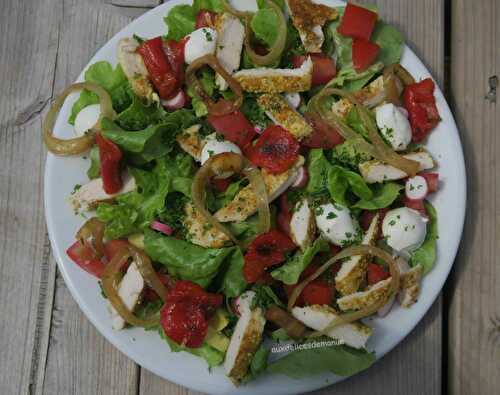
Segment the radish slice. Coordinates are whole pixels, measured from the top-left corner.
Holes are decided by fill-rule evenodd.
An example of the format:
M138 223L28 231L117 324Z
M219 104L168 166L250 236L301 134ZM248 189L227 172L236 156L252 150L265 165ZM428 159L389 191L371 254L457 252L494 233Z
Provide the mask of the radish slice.
M187 100L187 96L184 91L180 90L177 94L177 95L172 98L168 100L161 100L161 103L167 110L172 111L182 108L186 104Z
M153 221L150 227L154 230L156 230L168 236L172 235L174 231L174 229L168 225L158 221Z
M428 192L428 186L427 182L425 178L419 175L410 178L406 181L405 188L405 192L408 199L415 200L422 200L427 196Z
M306 186L308 182L308 178L309 180L307 169L303 166L301 166L298 171L298 175L297 178L291 186L293 188L302 188Z
M432 193L437 191L439 184L439 174L437 173L420 173L419 175L425 178L427 182L428 188L428 193Z
M258 126L254 126L254 131L258 134L260 135L260 133L261 135L264 129L262 127Z

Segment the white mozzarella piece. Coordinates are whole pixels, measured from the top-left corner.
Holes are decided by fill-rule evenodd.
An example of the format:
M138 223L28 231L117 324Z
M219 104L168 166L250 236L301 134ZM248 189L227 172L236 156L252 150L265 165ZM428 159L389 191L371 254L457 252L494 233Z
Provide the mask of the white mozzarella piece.
M82 136L96 124L99 118L101 113L100 104L94 104L86 107L81 110L77 115L75 119L74 130L78 136Z
M211 134L213 135L208 136L204 145L201 151L201 164L203 165L211 156L223 153L232 152L238 154L242 154L240 148L235 144L226 140L218 141L215 134ZM226 178L232 175L232 173L228 172L217 177L220 178Z
M355 240L359 232L359 225L355 219L353 218L349 209L338 204L327 203L318 207L316 213L316 224L324 237L337 246L342 246L349 242Z
M382 227L383 236L385 237L389 246L399 252L410 252L415 250L421 246L426 236L426 219L421 216L418 211L406 207L402 207L389 211L386 215L383 222Z
M300 94L297 92L292 92L290 93L285 93L284 96L285 99L290 105L291 106L296 109L299 107L301 100Z
M425 198L428 192L428 185L426 179L423 177L418 175L410 178L406 181L405 188L405 194L409 199L418 200Z
M207 55L214 54L216 49L217 36L217 32L213 29L208 27L204 27L194 31L188 36L189 38L185 46L185 62L189 64L201 57Z
M383 135L391 144L394 150L399 151L405 150L411 141L412 137L411 128L409 121L400 109L393 104L390 103L384 104L376 108L376 119L377 125Z

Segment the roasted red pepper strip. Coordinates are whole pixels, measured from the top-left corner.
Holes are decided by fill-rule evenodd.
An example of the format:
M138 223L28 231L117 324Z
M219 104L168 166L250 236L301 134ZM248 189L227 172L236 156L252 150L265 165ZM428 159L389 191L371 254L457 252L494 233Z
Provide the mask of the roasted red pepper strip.
M369 40L375 26L377 19L377 14L363 7L358 6L351 3L348 3L345 9L341 22L337 28L337 31L344 36Z
M160 322L167 336L178 344L193 348L201 346L207 333L210 314L214 312L216 308L220 307L222 303L222 296L218 294L207 293L198 285L189 281L177 281L168 294L166 302L160 313L161 317Z
M120 161L123 155L117 145L110 140L106 139L99 133L96 136L96 142L98 146L101 165L101 176L103 183L103 188L106 193L111 195L121 190L123 184L121 176L120 165Z
M390 277L390 275L387 269L380 265L379 264L369 263L367 269L367 284L369 285L373 285L377 283Z
M412 128L413 141L417 143L421 142L437 124L441 120L436 105L434 93L435 86L433 81L429 77L419 82L406 86L403 97L406 110L408 111L410 123Z
M164 51L162 37L158 37L145 41L137 50L142 57L149 74L149 76L161 99L169 99L177 93L178 87L178 83L175 72L172 68Z

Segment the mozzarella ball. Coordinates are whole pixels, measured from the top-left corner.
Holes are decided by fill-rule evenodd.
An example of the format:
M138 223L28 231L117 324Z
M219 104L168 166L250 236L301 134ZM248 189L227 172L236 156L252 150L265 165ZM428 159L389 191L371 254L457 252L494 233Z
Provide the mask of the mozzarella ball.
M188 64L205 55L214 54L216 49L217 33L213 28L204 27L194 31L188 36L189 38L185 46L185 62Z
M77 115L75 119L74 127L75 131L78 136L82 136L96 124L99 118L101 113L100 104L94 104L86 107L81 110Z
M299 93L295 92L291 92L293 93L285 93L284 96L285 100L295 109L299 107L301 101L301 97Z
M427 182L425 178L419 175L408 178L405 184L405 194L409 199L418 200L425 198L428 192L428 186Z
M359 223L353 218L349 209L338 204L327 203L316 208L315 213L317 226L324 237L337 246L343 246L355 240L359 234Z
M391 145L394 150L399 151L405 150L411 141L412 137L411 127L409 121L400 109L391 103L387 103L376 108L376 119L377 125L382 134Z
M410 252L419 248L424 241L426 234L426 219L420 215L418 211L406 207L402 207L389 211L386 215L382 224L382 229L383 235L386 239L389 246L399 252Z

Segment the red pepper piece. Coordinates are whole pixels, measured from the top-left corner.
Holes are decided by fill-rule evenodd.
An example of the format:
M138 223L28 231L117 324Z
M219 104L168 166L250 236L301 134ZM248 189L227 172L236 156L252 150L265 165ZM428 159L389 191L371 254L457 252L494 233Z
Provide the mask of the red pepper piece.
M368 264L367 273L367 284L369 285L373 285L383 280L387 279L390 275L388 271L382 266L378 264L370 263Z
M335 61L331 58L323 54L310 54L306 55L294 55L291 60L294 68L299 68L307 58L309 55L313 63L312 82L312 86L316 86L325 84L335 77L336 73L336 68Z
M82 244L80 241L76 241L67 249L66 253L70 259L84 270L96 277L101 278L104 271L105 267L104 263L99 259L95 256L95 251L87 245Z
M106 193L111 195L121 190L123 184L121 176L120 165L120 161L122 157L122 154L118 146L110 140L105 138L99 133L96 136L96 142L98 146L101 165L101 176L103 183L103 188Z
M380 48L378 45L367 40L357 38L353 40L352 51L352 57L354 69L359 73L365 70L372 64L373 64L378 55Z
M319 148L330 149L344 142L344 138L332 127L326 122L315 112L306 112L304 116L313 128L313 133L302 140L301 145L311 148Z
M241 111L237 110L235 112L224 115L217 116L213 115L209 115L207 119L210 124L215 130L223 135L228 140L238 145L242 149L249 145L256 134L254 128ZM228 102L231 106L233 104Z
M262 134L257 140L256 144L247 148L245 154L253 164L264 168L270 173L281 173L289 169L296 161L298 157L300 146L298 142L290 132L278 125L273 125L266 128Z

